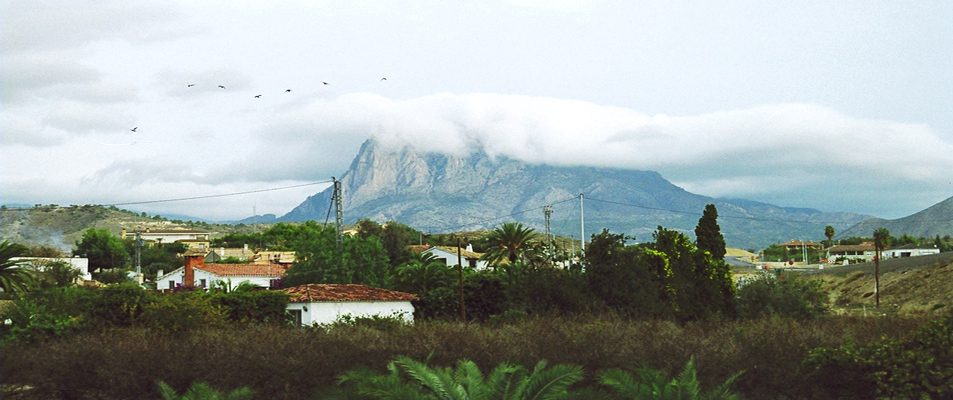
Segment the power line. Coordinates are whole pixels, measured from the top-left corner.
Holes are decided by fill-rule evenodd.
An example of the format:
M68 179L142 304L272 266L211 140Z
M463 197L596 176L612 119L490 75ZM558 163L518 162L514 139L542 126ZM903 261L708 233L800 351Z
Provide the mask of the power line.
M131 202L105 204L101 205L105 207L118 206L135 205L161 203L194 200L204 199L225 197L282 190L323 184L333 182L328 180L326 181L322 181L288 186L273 188L219 194L198 196L166 199ZM20 211L29 209L31 208L18 207L20 208L5 208L1 211Z

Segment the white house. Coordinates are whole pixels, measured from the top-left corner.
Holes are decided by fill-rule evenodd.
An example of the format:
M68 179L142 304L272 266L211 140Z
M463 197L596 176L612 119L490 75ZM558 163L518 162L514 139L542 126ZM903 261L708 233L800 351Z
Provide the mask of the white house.
M210 242L210 237L211 233L208 231L184 229L148 229L128 231L122 228L120 239L135 238L137 234L144 242L158 244L158 245L179 242L183 243L190 249L208 249Z
M483 253L477 253L472 251L472 247L468 245L466 249L459 249L460 253L458 257L458 247L435 246L428 248L422 252L432 254L448 266L459 266L458 259L461 258L465 266L468 266L478 271L488 268L488 262L481 259Z
M185 254L185 266L158 277L156 281L156 289L161 290L173 289L178 285L210 288L218 282L223 282L229 284L229 291L245 281L257 286L267 288L273 287L278 279L284 277L288 267L277 264L204 264L204 252L194 252Z
M890 258L898 258L913 257L940 253L939 249L933 246L926 246L909 244L902 246L882 251L883 256L885 259Z
M290 295L289 303L286 310L294 316L296 325L313 325L330 324L344 316L357 317L397 317L409 323L413 322L414 308L411 301L418 299L412 294L354 284L307 284L283 290Z
M857 262L868 262L873 260L875 256L875 248L873 244L867 243L857 245L836 245L829 248L830 257L835 260L841 259L850 260Z
M37 270L42 271L45 266L51 263L58 262L62 262L70 265L81 273L80 277L84 280L92 280L92 277L89 271L89 262L88 258L82 258L78 257L68 258L26 257L14 257L12 261L23 260Z

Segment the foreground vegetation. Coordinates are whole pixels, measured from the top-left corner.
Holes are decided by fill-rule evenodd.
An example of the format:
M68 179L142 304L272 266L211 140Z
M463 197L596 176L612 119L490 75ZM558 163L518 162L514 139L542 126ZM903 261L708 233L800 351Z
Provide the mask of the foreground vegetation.
M612 316L580 317L539 317L504 323L472 323L429 321L410 326L386 320L367 320L321 328L301 329L275 325L231 326L197 329L181 335L156 334L140 328L120 328L89 331L55 340L5 345L0 359L5 398L159 398L156 383L159 379L181 393L198 381L225 392L248 386L261 399L346 398L350 386L337 384L344 373L364 367L383 374L390 362L402 356L436 367L451 367L466 358L486 372L504 363L531 369L542 359L554 366L564 364L580 366L583 376L573 389L598 387L598 375L613 368L634 373L645 366L675 378L692 358L702 388L716 388L743 370L732 386L733 391L748 399L797 398L832 398L843 392L844 383L856 388L877 379L877 366L884 368L891 362L905 361L894 366L949 366L950 317L927 325L927 335L937 338L931 342L915 335L927 317L885 317L879 318L829 317L807 321L779 318L721 321L710 320L683 324L661 320L630 320ZM873 349L894 354L891 359L878 359ZM950 380L949 369L938 368L939 379ZM850 360L859 353L863 363L852 364ZM918 343L928 343L912 353ZM903 359L910 353L916 360ZM937 353L936 346L948 346ZM923 364L932 358L936 364Z

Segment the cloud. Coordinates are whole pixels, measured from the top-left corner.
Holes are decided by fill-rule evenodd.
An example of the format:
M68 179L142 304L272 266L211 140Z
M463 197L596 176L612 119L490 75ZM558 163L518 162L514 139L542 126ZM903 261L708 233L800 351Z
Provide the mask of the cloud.
M299 129L288 129L284 139L310 151L317 151L316 143L339 143L347 140L344 133L369 132L383 145L393 147L410 146L418 151L458 154L481 150L494 157L503 156L535 163L591 166L654 170L690 191L712 196L769 198L780 200L780 204L849 210L858 197L842 200L820 198L830 191L869 193L887 188L923 187L943 179L953 167L952 146L926 126L851 117L829 108L808 104L779 104L691 116L647 115L628 108L604 106L581 101L513 95L446 93L399 101L371 94L351 94L329 101L314 102L299 113L308 117Z

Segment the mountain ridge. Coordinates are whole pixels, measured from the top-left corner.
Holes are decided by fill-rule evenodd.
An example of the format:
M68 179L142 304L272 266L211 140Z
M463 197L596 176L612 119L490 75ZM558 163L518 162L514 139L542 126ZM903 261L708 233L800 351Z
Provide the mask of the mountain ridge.
M871 216L839 212L829 213L803 208L787 208L748 200L715 198L691 193L669 182L657 172L597 167L573 167L532 164L504 157L491 157L481 150L459 155L436 153L417 153L411 147L387 148L371 139L365 142L347 170L341 177L345 223L367 218L381 222L392 220L407 224L425 232L490 229L514 219L540 231L544 230L542 206L553 205L556 219L553 228L555 234L570 236L581 233L578 197L581 193L587 236L604 228L647 240L658 226L682 231L691 236L706 204L715 204L719 212L719 222L729 245L735 247L758 248L793 239L822 239L825 225L833 225L841 231ZM323 220L329 209L332 192L331 188L307 198L278 221Z

